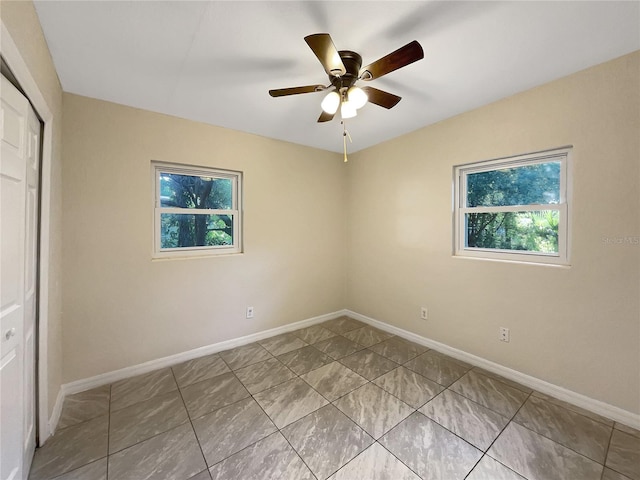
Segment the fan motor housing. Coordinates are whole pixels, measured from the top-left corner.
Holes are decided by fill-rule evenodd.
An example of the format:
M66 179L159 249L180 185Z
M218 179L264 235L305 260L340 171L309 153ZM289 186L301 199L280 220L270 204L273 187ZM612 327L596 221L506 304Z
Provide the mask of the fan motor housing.
M331 84L339 90L343 88L349 88L357 81L362 62L362 57L356 52L345 50L338 51L346 71L345 75L339 76L329 76Z

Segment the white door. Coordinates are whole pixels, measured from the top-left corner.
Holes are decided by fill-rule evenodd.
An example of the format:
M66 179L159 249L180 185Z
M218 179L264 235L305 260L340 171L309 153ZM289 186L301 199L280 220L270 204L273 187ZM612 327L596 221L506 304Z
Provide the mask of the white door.
M9 81L1 77L0 138L1 142L0 161L0 480L16 480L24 478L28 471L35 445L35 356L37 261L37 247L39 135L39 123L27 100Z
M36 437L36 380L35 376L36 368L35 362L36 356L36 327L38 282L39 194L40 145L40 123L34 111L29 104L27 129L26 164L25 238L25 297L24 301L25 309L24 328L24 416L23 449L24 469L25 477L28 472L35 449Z

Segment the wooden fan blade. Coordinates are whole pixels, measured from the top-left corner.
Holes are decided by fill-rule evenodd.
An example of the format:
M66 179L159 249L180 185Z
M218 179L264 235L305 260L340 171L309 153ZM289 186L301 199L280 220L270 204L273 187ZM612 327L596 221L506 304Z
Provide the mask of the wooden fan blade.
M329 34L325 33L320 33L307 36L304 39L316 56L329 76L341 76L346 73L346 69L338 52Z
M275 97L285 96L292 95L317 92L322 91L326 89L326 87L322 85L311 85L305 86L269 90L270 96Z
M320 116L317 121L319 123L330 121L334 118L335 114L331 114L324 111L323 110Z
M395 106L401 99L401 97L369 86L365 86L361 88L366 94L368 98L368 101L375 104L383 107L389 109Z
M360 75L361 79L366 81L373 80L412 63L425 57L424 52L420 44L415 40L391 53L360 69Z

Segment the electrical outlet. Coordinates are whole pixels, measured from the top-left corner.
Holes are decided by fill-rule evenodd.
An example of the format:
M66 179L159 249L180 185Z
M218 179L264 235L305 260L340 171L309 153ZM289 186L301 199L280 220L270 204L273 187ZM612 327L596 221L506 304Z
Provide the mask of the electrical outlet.
M423 320L427 320L428 318L428 311L427 307L423 307L425 306L421 307L420 316L421 319Z
M499 330L499 340L505 342L509 342L510 340L510 333L509 329L504 327L500 327Z
M249 319L253 318L254 316L254 307L250 306L246 308L246 318Z

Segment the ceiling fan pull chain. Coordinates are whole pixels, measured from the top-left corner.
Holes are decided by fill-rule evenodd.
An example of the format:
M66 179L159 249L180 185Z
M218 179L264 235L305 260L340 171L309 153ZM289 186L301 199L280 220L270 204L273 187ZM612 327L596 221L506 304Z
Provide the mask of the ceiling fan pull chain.
M348 160L347 155L347 145L346 141L347 137L348 136L350 143L352 143L352 139L349 133L346 129L346 125L344 119L341 123L343 124L343 142L344 156L344 160L345 164Z
M346 130L343 134L343 139L344 157L344 162L346 163L348 160L347 155L346 136Z

